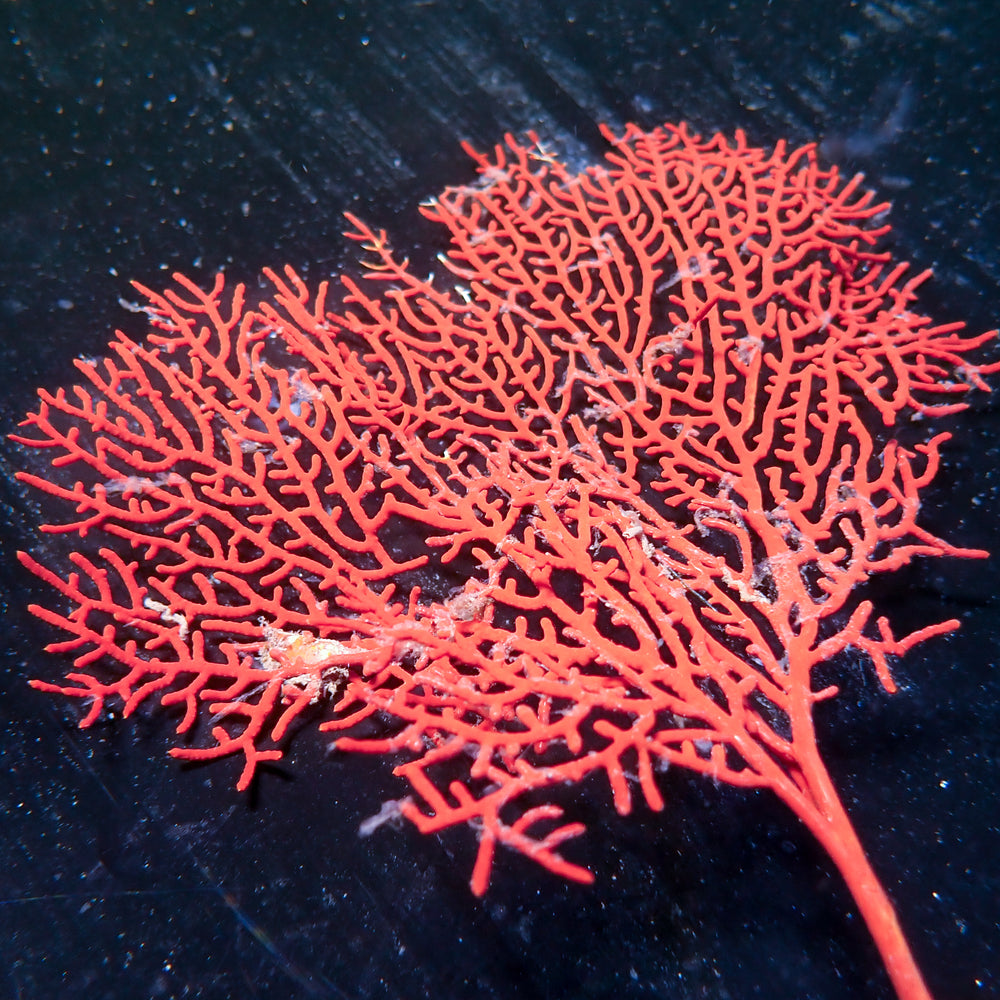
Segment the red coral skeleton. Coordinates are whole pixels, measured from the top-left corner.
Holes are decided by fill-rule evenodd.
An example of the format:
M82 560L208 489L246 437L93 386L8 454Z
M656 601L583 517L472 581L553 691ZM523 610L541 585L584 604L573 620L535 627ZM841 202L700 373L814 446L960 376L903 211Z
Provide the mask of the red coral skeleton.
M81 726L92 724L110 699L130 713L147 700L180 711L178 732L196 735L170 752L189 761L241 754L243 790L261 763L278 759L288 726L310 709L343 750L405 755L395 771L413 790L400 811L426 834L469 823L480 838L471 889L486 892L497 845L507 845L568 880L593 878L560 852L583 829L540 792L603 772L619 813L629 813L636 786L652 809L663 809L658 771L675 764L740 787L771 789L815 835L844 875L903 999L928 997L895 915L834 789L818 750L812 707L838 690L816 685L816 668L862 653L891 693L890 659L958 624L948 620L899 638L856 591L861 582L923 556L983 556L932 536L917 523L920 492L936 475L943 432L908 446L893 438L895 426L956 411L987 369L966 359L993 335L962 336L962 324L935 325L911 308L922 280L874 249L886 205L818 163L813 148L763 150L717 135L705 141L671 125L647 133L631 125L601 164L574 175L532 140L477 154L478 183L448 189L421 207L451 238L437 277L422 277L389 249L385 236L350 218L381 296L344 277L336 305L325 282L313 293L291 269L268 274L275 294L255 308L219 277L207 293L182 276L162 295L138 285L154 330L142 343L118 332L107 361L77 361L82 386L46 393L19 440L51 451L52 472L21 479L76 507L73 519L45 530L79 535L68 577L23 554L21 560L62 596L34 613L69 635L48 648L76 659L64 683L31 682L90 704Z

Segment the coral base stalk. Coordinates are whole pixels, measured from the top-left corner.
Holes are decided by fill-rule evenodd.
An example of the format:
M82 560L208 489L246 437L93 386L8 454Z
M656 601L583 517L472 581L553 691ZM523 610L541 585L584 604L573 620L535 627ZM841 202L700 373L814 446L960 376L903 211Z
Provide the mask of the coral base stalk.
M839 814L831 814L812 822L802 816L840 871L874 940L891 981L900 1000L932 1000L905 938L893 905L872 867L845 811L841 808ZM828 794L835 794L833 786L828 784Z
M800 795L785 796L777 789L779 795L814 835L839 870L877 947L891 981L900 1000L932 1000L901 927L893 904L871 864L825 767L817 754L815 764L810 770L809 799L822 804L821 808L810 808Z

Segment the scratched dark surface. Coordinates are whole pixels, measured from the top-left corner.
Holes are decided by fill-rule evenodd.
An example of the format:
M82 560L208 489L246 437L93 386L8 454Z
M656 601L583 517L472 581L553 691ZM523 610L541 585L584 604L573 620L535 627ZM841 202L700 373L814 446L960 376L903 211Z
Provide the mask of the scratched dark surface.
M314 280L353 266L340 232L345 209L391 231L394 245L432 258L434 233L416 218L416 202L472 175L458 142L483 146L530 128L577 166L601 155L595 122L687 120L701 132L743 128L755 143L811 141L893 201L893 252L937 272L921 303L932 315L990 329L1000 311L1000 179L999 20L990 3L769 3L535 2L521 1L323 3L294 0L175 4L26 1L2 5L7 27L0 71L0 430L8 432L33 402L34 386L69 383L73 356L101 353L113 325L138 326L118 304L133 277L155 286L174 268L202 278L220 269L253 283L261 266L290 263ZM521 858L500 854L488 898L476 902L466 888L475 846L466 830L431 839L406 826L358 838L358 824L402 791L384 760L329 756L313 729L300 733L282 767L265 773L247 796L235 793L236 762L186 769L165 757L170 720L150 716L74 729L75 707L26 688L28 676L58 677L66 666L40 649L50 636L24 609L40 589L16 565L17 547L45 548L34 532L41 510L11 479L19 451L5 440L2 455L4 649L0 713L0 996L18 997L547 998L891 998L891 987L836 870L779 803L672 771L664 780L668 810L618 818L600 781L565 791L562 803L591 830L567 851L597 874L593 887L569 886ZM996 786L1000 561L926 563L879 583L872 593L902 630L945 617L962 618L961 633L916 649L896 670L904 690L889 699L861 668L846 666L845 695L818 716L824 754L934 993L941 1000L1000 996L1000 842ZM924 517L927 526L958 542L1000 550L1000 416L988 397L949 424L956 436Z

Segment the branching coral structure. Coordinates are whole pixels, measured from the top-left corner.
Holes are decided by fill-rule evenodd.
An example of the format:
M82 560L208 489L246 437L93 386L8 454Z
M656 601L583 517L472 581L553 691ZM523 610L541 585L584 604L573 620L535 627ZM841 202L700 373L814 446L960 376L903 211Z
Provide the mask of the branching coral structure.
M64 682L34 685L84 700L88 726L111 699L129 712L148 701L178 712L181 759L242 756L244 789L261 763L278 759L290 724L316 718L341 750L403 755L395 771L410 787L400 810L424 833L468 823L479 838L472 890L485 893L500 844L571 880L592 879L563 852L580 830L545 793L598 772L606 776L617 812L629 813L636 792L658 811L665 767L680 766L739 787L771 789L814 834L843 873L903 999L928 997L889 900L865 855L819 754L812 707L838 690L816 683L817 668L864 658L892 692L891 659L958 624L947 620L900 637L857 591L864 580L926 556L983 556L933 536L917 522L921 490L936 476L944 433L918 438L919 419L953 413L990 368L969 359L992 335L967 336L959 323L936 325L914 309L921 281L877 249L886 210L862 185L820 165L813 148L758 150L741 135L703 139L670 125L612 135L604 163L573 174L532 137L477 154L478 181L446 190L421 208L450 238L435 276L421 276L375 231L351 217L371 280L310 288L290 269L268 273L274 294L256 306L219 276L207 292L179 275L163 294L139 286L153 331L141 342L118 332L106 361L79 361L80 386L42 395L18 439L50 453L52 471L21 478L74 508L71 518L45 529L80 536L68 575L21 556L59 595L36 613L67 636L49 648L75 659Z

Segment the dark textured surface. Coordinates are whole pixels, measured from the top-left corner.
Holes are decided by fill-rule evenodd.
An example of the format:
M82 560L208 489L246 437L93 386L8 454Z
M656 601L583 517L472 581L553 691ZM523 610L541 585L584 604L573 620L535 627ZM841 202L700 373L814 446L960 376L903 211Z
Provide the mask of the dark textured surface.
M432 231L416 217L415 202L472 175L458 142L489 146L506 132L531 130L577 167L601 152L595 122L687 120L699 131L744 129L754 143L821 141L823 150L893 201L893 252L937 273L921 304L938 319L965 318L974 330L997 325L1000 219L997 18L986 3L594 3L474 2L98 4L45 1L4 4L8 31L0 72L0 430L12 430L39 386L67 383L75 354L101 354L114 324L142 329L116 302L131 296L127 278L158 286L172 269L205 278L219 268L254 283L260 266L290 263L314 279L353 265L339 233L344 209L390 230L395 245L433 258ZM40 651L48 635L23 609L37 585L18 570L13 551L37 543L38 507L11 479L19 451L3 443L3 645L0 818L0 997L451 997L890 998L887 978L835 870L779 803L673 772L666 777L667 811L618 819L600 783L566 791L566 809L591 829L570 853L598 876L590 889L566 885L522 859L500 855L489 897L477 903L465 887L475 848L466 831L430 839L405 826L358 839L358 824L401 790L382 760L326 756L321 740L303 731L285 762L242 797L232 790L237 764L184 769L164 757L170 720L146 717L75 731L72 706L27 689L27 677L60 675L61 663ZM918 960L939 1000L995 996L1000 988L996 814L998 574L997 560L919 564L872 589L901 630L952 615L963 619L961 634L920 647L896 670L904 690L890 700L861 668L847 678L845 696L819 713L823 749L860 834L894 899ZM989 398L959 418L925 523L952 540L1000 550L996 477L1000 421Z

